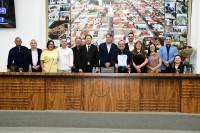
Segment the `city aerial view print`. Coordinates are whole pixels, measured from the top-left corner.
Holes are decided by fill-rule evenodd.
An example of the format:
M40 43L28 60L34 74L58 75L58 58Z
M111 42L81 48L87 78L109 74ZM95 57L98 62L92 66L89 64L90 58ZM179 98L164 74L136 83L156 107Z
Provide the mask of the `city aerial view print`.
M68 42L73 45L75 37L79 37L83 38L83 44L84 42L84 36L88 34L92 35L94 44L98 45L105 41L105 37L106 33L112 33L114 37L114 43L116 43L120 40L127 40L128 33L133 32L134 34L134 40L135 42L139 40L143 41L146 46L151 42L155 43L158 48L162 45L164 41L164 37L169 34L172 36L175 44L187 44L188 24L188 0L73 0L69 1L65 0L49 0L49 31L53 31L52 30L52 24L56 22L58 24L54 24L58 30L53 30L55 32L53 37L49 35L50 39L58 39L64 35L68 38ZM63 12L66 12L64 22L60 17ZM65 31L61 30L59 25L63 25L65 27ZM61 11L61 6L65 7L65 11ZM70 10L66 9L70 6Z

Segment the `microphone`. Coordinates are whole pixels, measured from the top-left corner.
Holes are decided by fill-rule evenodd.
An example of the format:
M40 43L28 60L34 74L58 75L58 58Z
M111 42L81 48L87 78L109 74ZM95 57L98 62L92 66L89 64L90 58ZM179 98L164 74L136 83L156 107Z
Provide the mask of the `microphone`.
M52 67L52 65L54 61L54 59L53 59L50 66L49 71L49 73Z

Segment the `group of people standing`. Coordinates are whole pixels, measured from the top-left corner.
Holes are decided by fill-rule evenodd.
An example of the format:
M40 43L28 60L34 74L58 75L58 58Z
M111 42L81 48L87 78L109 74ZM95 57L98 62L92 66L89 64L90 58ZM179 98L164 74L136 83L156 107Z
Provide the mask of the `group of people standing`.
M165 39L165 44L159 50L157 53L157 49L156 44L150 43L148 47L148 52L145 51L143 43L140 41L134 42L134 33L128 33L128 41L126 44L124 40L120 40L117 45L113 43L113 35L109 33L106 36L106 42L101 44L98 46L92 44L92 36L88 34L85 37L85 45L82 45L82 39L79 37L75 38L75 46L71 48L68 47L66 38L61 38L61 47L55 48L54 40L50 40L47 42L46 49L42 50L37 47L37 41L33 39L30 43L31 48L29 49L26 47L21 45L22 41L20 37L15 38L15 42L16 46L12 48L9 52L8 59L8 63L7 67L8 71L19 71L19 68L23 68L24 72L30 71L35 72L92 72L100 72L102 68L114 68L119 73L125 73L129 72L134 73L157 73L161 72L166 73L172 73L177 72L178 69L181 74L183 71L183 65L179 54L177 48L172 45L172 37L168 35Z
M22 68L24 73L29 71L34 72L64 72L71 71L71 69L73 65L73 53L72 49L67 47L67 41L65 38L61 39L61 47L55 49L55 46L54 41L50 40L47 42L46 47L44 50L37 48L37 41L33 38L30 43L31 48L30 49L26 48L28 47L22 46L22 41L20 37L15 37L15 42L16 46L12 48L9 52L8 57L7 71L9 72L10 71L19 72L21 67Z

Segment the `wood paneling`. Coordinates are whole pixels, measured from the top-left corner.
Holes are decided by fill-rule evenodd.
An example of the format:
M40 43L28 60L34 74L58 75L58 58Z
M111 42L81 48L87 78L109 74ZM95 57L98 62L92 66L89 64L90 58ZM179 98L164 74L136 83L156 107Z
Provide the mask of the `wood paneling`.
M175 80L165 79L119 79L121 78L115 79L103 79L100 78L96 79L91 79L85 80L85 85L84 90L85 88L87 100L85 101L87 105L85 109L88 111L120 111L124 112L129 111L155 111L176 112L180 112L181 109L180 104L180 79Z
M153 111L175 112L180 112L180 80L178 79L170 80L172 79L142 79L140 83L140 111Z
M182 89L181 102L182 100L181 104L182 104L181 112L186 113L200 113L200 80L194 79L183 79L182 82Z
M116 112L137 112L141 111L162 112L173 112L196 113L200 113L200 75L196 74L125 74L85 73L0 73L0 109L3 110L74 110L93 111Z
M0 109L3 110L44 110L44 82L43 78L33 78L29 77L25 78L21 77L0 77Z
M113 94L113 89L112 91L113 86L112 81L104 79L100 79L99 78L95 79L89 79L85 80L84 85L84 90L86 91L84 96L88 98L85 101L87 106L85 106L85 110L90 111L114 111L114 108L116 108L112 106L114 101Z
M47 78L45 79L46 97L46 109L49 110L83 110L83 93L81 85L81 81L80 79L64 78Z

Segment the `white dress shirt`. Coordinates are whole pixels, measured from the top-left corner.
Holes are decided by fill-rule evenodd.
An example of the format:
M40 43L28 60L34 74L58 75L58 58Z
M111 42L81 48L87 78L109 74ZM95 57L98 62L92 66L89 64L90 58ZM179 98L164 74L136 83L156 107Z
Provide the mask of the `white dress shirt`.
M129 50L130 51L134 50L134 44L132 45L129 43L128 42Z
M69 71L70 71L72 66L73 66L73 52L71 48L66 47L65 49L61 47L57 48L59 55L58 66L58 70Z
M31 50L32 56L32 60L33 66L36 66L38 61L38 53L36 48L35 50Z
M91 48L91 44L89 45L86 44L87 52L89 52L88 49L90 48ZM89 48L88 48L88 47L89 47Z
M111 48L111 44L106 44L108 53L109 53Z

